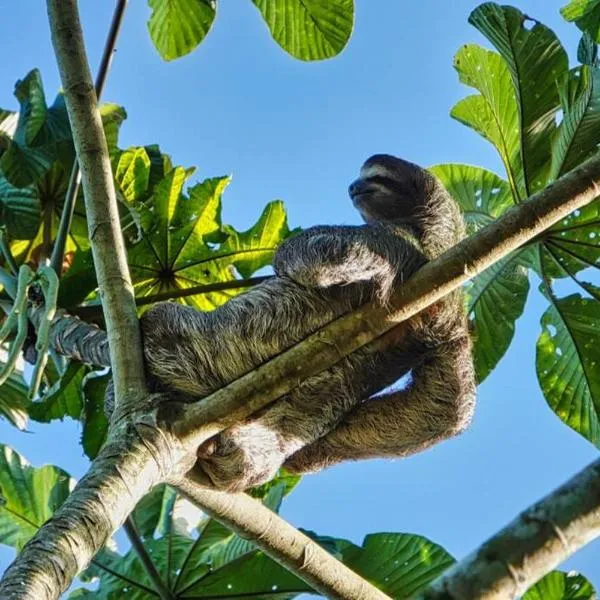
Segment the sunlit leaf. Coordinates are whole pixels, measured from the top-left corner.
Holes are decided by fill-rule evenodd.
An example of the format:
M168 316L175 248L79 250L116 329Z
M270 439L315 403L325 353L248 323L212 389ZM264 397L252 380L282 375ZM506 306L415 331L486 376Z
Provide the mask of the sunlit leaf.
M522 175L522 184L518 188L525 198L546 185L550 166L551 152L550 140L556 128L555 115L559 107L557 84L566 74L568 67L567 55L553 31L542 24L528 17L515 8L488 2L481 5L471 13L469 20L495 47L505 62L512 80L519 118L519 129Z
M400 533L378 533L366 536L362 547L350 547L344 552L343 562L393 598L409 598L436 578L454 563L454 559L440 546L420 536Z
M296 58L307 61L326 59L337 55L346 45L352 32L354 19L354 0L329 0L325 2L318 0L252 0L261 13L275 41L287 52Z
M148 222L143 240L129 251L129 260L138 296L160 293L172 293L177 298L177 291L213 283L236 280L236 271L245 278L269 263L276 247L288 234L285 212L281 203L272 203L267 206L258 222L246 232L239 232L221 223L221 196L229 181L227 177L213 178L191 187L185 195L182 190L189 172L177 166L154 188L154 194L146 203L152 213L152 220ZM185 298L186 303L203 310L211 310L240 291L229 290Z
M540 580L537 584L532 587L522 596L522 600L595 600L596 596L595 591L591 584L582 576L577 573L565 573L557 571L552 571Z
M600 0L571 0L568 4L563 7L560 11L565 20L573 22L583 31L588 33L596 42L600 42Z
M151 39L163 59L172 60L188 54L200 44L212 26L216 12L216 2L212 0L147 0L152 11L148 24Z

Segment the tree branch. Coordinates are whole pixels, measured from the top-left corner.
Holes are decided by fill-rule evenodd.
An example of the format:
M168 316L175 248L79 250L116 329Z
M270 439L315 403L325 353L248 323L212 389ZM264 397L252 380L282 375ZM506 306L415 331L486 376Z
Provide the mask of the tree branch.
M526 590L573 553L600 535L600 460L597 460L555 491L527 509L516 519L482 545L472 554L449 569L425 591L416 596L414 600L477 600L520 597Z
M389 600L388 596L370 584L335 558L315 542L292 526L258 501L245 494L230 494L206 489L196 485L190 478L172 483L176 489L208 514L244 538L251 541L271 557L328 598L344 600Z
M64 252L73 217L76 200L81 180L78 160L76 159L73 163L58 231L52 252L50 263L59 278L61 277ZM96 98L99 100L103 92L116 46L116 42L119 34L128 0L118 0L104 48L95 83Z
M107 329L117 404L117 412L133 406L146 389L140 336L133 291L128 269L124 243L120 228L119 216L109 155L85 50L76 0L48 0L47 5L53 44L57 59L82 179L90 239Z

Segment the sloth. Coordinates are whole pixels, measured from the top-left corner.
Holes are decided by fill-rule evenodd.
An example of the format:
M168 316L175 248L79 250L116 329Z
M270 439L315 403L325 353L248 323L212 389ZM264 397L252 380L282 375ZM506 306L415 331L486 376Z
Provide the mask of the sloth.
M392 292L424 263L442 254L464 237L464 224L457 205L436 177L413 163L388 155L375 155L365 162L356 181L349 186L350 198L366 224L359 226L315 226L281 243L274 257L275 276L208 313L170 302L155 304L141 319L146 365L154 388L196 402L276 356L338 317L370 301L386 304ZM305 380L275 402L199 446L196 465L212 487L237 492L273 479L280 467L295 473L313 472L342 461L381 457L403 457L423 450L464 430L470 422L475 404L475 382L468 325L461 291L456 291L398 326L394 344L380 351L357 350L328 369ZM395 390L392 385L408 374L408 383Z

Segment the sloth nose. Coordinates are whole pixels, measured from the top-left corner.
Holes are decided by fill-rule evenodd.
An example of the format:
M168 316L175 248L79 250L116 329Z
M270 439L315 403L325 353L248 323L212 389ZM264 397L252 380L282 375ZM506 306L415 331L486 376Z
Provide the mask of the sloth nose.
M348 192L351 197L352 197L360 193L363 186L361 180L357 180L353 182L349 185Z

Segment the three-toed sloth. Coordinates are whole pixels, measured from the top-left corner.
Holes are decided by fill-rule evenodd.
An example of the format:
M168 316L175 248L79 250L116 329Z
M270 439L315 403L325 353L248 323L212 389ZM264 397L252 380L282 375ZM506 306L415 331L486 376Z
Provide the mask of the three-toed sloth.
M214 311L205 313L174 303L159 303L142 317L145 356L150 375L161 388L198 401L300 341L329 322L368 301L385 303L391 292L421 266L456 244L464 235L463 219L455 202L436 178L415 164L387 155L375 155L366 161L357 180L349 186L349 196L367 224L360 226L316 226L283 242L274 258L275 277L236 297ZM415 453L462 431L470 423L475 401L475 384L470 341L462 293L456 290L429 309L404 322L396 345L375 353L359 349L328 369L304 381L274 403L199 447L197 465L216 487L234 492L272 479L281 465L293 472L311 472L341 461L377 457L400 457ZM409 372L411 381L401 389L379 393Z

